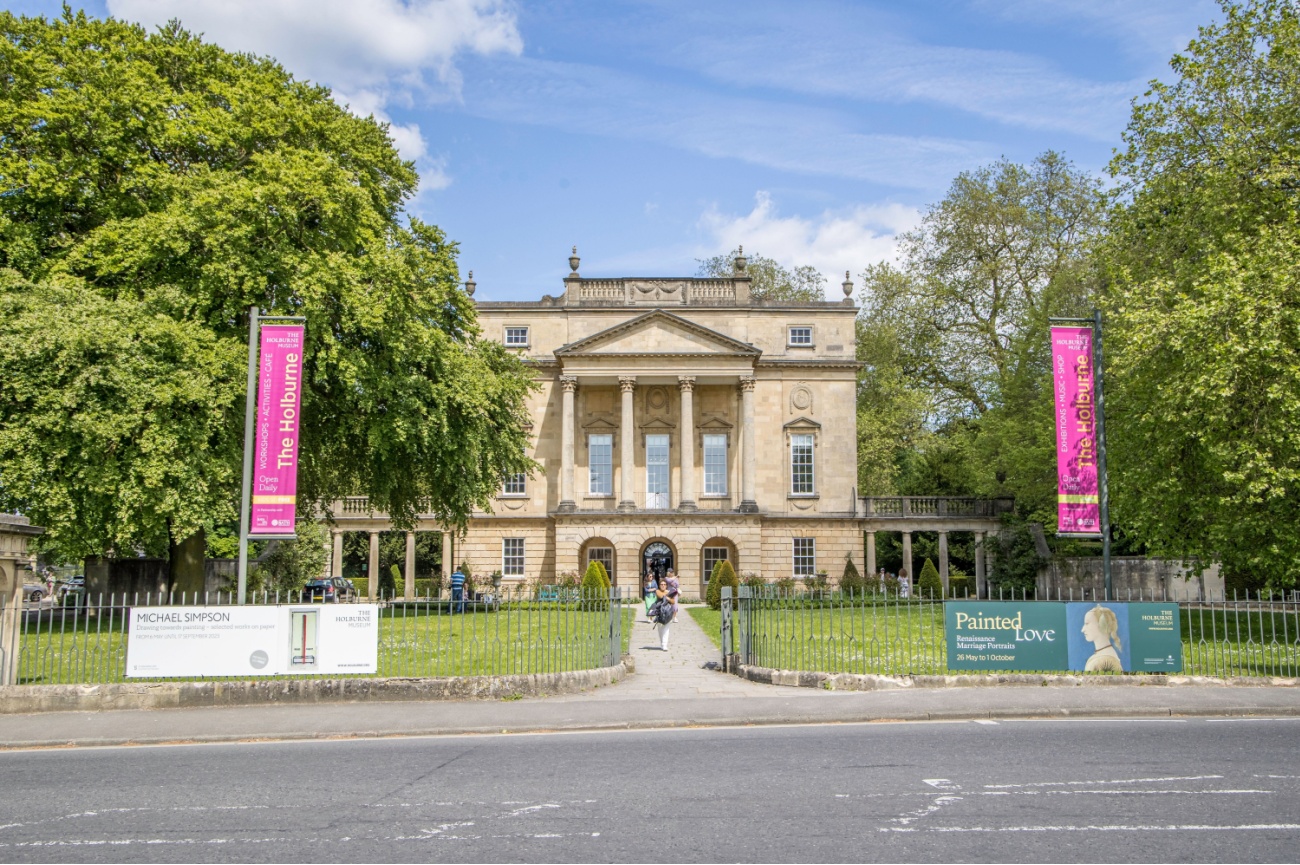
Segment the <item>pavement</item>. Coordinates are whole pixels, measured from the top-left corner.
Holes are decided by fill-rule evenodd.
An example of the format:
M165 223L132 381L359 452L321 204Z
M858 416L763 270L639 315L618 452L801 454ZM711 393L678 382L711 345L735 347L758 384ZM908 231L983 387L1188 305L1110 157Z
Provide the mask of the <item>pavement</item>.
M0 748L15 748L390 737L459 734L792 724L1047 718L1211 716L1300 717L1300 688L1199 685L1151 687L1068 687L1008 686L907 689L860 692L829 691L758 684L705 667L719 661L719 650L685 611L671 630L669 652L660 651L657 631L642 619L634 622L629 646L637 671L617 684L577 694L512 700L334 703L184 709L57 712L0 716Z

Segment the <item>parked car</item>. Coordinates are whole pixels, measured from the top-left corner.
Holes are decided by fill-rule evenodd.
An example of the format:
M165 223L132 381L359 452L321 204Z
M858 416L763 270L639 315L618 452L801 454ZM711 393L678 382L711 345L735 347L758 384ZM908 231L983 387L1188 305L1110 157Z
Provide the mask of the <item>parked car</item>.
M336 577L332 578L321 578L307 582L303 591L306 600L314 601L334 602L351 600L355 598L356 590L351 581L343 578Z
M48 586L44 583L40 583L24 582L23 589L23 598L25 602L36 603L40 603L48 594Z
M75 576L56 584L55 590L57 594L58 602L61 606L69 607L82 606L85 602L85 585L83 576Z
M305 584L303 592L305 600L328 602L335 602L339 600L338 588L333 579L317 579L309 581Z

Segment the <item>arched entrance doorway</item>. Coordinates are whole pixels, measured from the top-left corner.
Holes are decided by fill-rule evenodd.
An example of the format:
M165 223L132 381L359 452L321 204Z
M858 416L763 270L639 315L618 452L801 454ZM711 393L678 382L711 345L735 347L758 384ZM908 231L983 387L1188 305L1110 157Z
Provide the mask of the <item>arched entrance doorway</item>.
M643 583L647 575L653 575L657 579L664 576L669 569L676 569L676 557L675 550L667 543L661 540L654 540L647 543L642 549L640 559L641 564L640 575Z

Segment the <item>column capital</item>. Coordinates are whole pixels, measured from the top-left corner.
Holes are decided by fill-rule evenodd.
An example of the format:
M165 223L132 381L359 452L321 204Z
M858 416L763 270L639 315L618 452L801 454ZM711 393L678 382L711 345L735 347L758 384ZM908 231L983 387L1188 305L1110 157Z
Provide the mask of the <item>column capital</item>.
M739 376L739 387L741 391L753 392L756 382L756 376Z
M697 378L693 376L678 376L678 382L679 388L683 393L693 392Z
M576 391L578 380L577 376L567 375L559 375L559 381L564 391L571 393Z
M620 388L623 393L631 393L636 389L637 377L635 376L620 376L619 379Z

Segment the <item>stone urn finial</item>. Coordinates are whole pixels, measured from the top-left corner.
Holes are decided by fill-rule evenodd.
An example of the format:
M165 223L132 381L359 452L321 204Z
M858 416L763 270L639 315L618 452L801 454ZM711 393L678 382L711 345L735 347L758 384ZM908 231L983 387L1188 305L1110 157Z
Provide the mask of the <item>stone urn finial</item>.
M747 266L747 260L743 252L743 245L739 245L737 255L734 261L735 272L737 275L744 274Z
M476 288L476 283L473 277L473 271L471 270L468 275L468 278L464 285L467 295L471 297L474 295Z
M846 271L845 276L845 280L842 284L842 289L846 298L851 298L854 290L854 284L851 280L850 275L850 271Z
M579 277L578 269L579 270L580 259L577 253L576 245L572 247L572 253L568 260L571 270L570 277Z

